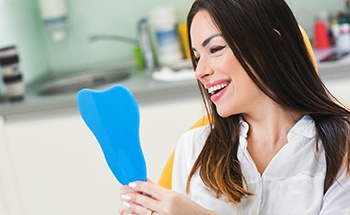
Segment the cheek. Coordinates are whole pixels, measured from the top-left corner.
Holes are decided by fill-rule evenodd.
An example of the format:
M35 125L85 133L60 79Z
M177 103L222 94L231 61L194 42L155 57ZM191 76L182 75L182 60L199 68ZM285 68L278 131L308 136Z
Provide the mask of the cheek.
M233 78L237 76L241 79L242 78L241 76L247 75L245 71L239 62L233 54L232 52L232 54L228 54L224 56L221 57L220 60L216 62L215 66L221 71L225 73Z
M240 77L236 77L236 81L234 81L234 86L235 90L239 97L249 97L256 93L258 91L258 87L255 84L249 77L243 76Z
M248 105L253 102L258 97L260 90L250 78L243 69L231 76L232 80L232 92L234 97L234 101L240 104Z

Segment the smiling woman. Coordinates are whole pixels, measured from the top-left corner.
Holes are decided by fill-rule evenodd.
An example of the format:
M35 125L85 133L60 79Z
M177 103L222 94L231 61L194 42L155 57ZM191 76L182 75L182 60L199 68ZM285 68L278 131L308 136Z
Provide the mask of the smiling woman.
M172 175L173 169L174 155L175 151L173 151L167 161L164 167L161 175L158 182L159 185L165 188L170 189L172 188ZM305 31L301 26L300 28L301 32L303 36L304 41L309 53L317 72L318 72L316 61L310 41L308 36ZM207 125L211 122L209 122L209 116L211 115L207 115L195 122L191 128L192 129ZM334 85L339 89L345 89L338 84ZM336 88L332 86L332 89ZM337 90L340 91L344 91L342 90ZM329 86L329 84L326 85Z
M203 87L208 91L211 101L215 104L216 110L223 118L234 114L241 113L247 106L249 104L254 107L260 103L259 95L267 96L261 92L245 71L243 67L237 59L223 36L211 17L209 13L205 11L200 11L193 19L190 34L192 37L192 48L196 64L195 74L197 78L202 84ZM236 98L234 99L227 99L229 98Z
M346 214L350 209L348 203L350 199L350 165L349 110L337 103L327 90L317 73L314 62L309 53L298 24L288 5L282 0L196 0L192 6L187 19L188 31L192 60L196 76L209 117L209 124L190 130L181 136L175 151L172 178L172 190L167 190L149 182L135 182L121 189L121 198L124 203L120 208L121 214L255 214L267 214L271 215L284 214Z

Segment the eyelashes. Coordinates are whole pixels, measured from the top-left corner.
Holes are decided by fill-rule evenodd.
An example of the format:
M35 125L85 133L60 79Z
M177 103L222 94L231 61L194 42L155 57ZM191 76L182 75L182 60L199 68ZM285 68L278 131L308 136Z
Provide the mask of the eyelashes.
M200 59L200 57L194 57L195 62L198 63Z
M226 48L228 46L224 45L222 46L214 46L211 48L209 50L210 55L214 56L218 56L220 55L220 51ZM199 59L200 61L200 56L199 56L195 54L194 57L195 62L198 63Z
M210 49L210 53L213 54L214 54L224 49L226 46L216 46L211 48Z

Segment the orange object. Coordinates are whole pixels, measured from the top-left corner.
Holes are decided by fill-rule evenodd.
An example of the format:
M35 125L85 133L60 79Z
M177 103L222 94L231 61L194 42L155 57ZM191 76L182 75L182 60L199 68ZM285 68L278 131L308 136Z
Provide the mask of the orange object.
M299 25L299 28L302 34L304 40L305 46L306 44L307 49L309 52L310 57L312 61L316 71L318 73L317 61L316 60L314 55L312 46L308 36L305 30Z
M167 162L164 167L161 175L157 184L165 188L170 189L171 189L172 185L172 170L174 158L175 150L174 150L169 157ZM197 121L190 129L193 129L199 127L204 126L209 124L209 119L207 114L206 116L205 116Z
M188 38L187 29L186 23L182 23L184 24L179 25L178 30L181 40L182 45L185 55L186 58L189 59L190 59L190 51Z

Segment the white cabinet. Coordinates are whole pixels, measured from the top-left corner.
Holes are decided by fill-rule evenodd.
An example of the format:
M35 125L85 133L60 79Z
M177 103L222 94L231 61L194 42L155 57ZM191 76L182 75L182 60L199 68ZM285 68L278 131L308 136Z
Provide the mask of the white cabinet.
M5 134L5 128L4 119L0 116L0 214L9 215L16 214L23 214L18 206L20 203L19 192L15 175L13 170L14 168L10 151L9 147L6 141Z
M113 210L112 206L117 198L117 185L114 179L111 175L104 161L99 148L90 132L84 126L78 115L68 115L55 117L32 119L33 118L17 121L10 121L6 123L5 130L8 144L12 157L13 169L18 186L21 203L18 207L21 207L24 215L65 214L109 214Z
M16 204L13 199L7 197L14 194L6 192L0 194L0 212L2 205L9 210L11 215L77 215L118 214L119 196L119 185L107 165L99 145L93 135L84 123L77 112L73 112L63 115L55 115L44 117L38 116L6 121L3 127L3 138L9 154L7 161L12 167L5 170L13 177L14 183L11 190L16 193ZM199 98L191 100L176 101L154 105L140 106L141 124L140 135L148 169L148 175L151 180L157 181L165 162L174 148L179 135L188 129L204 113L200 99Z

